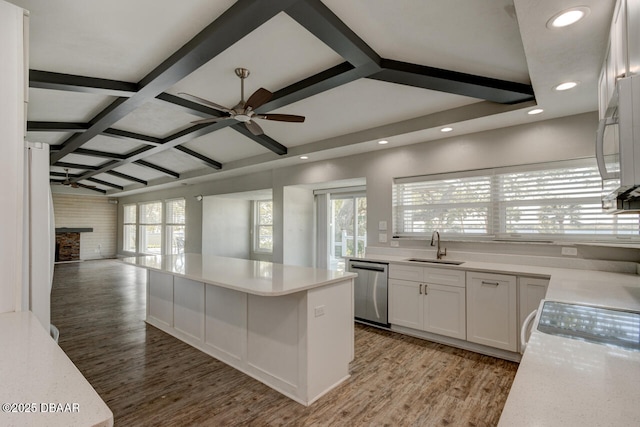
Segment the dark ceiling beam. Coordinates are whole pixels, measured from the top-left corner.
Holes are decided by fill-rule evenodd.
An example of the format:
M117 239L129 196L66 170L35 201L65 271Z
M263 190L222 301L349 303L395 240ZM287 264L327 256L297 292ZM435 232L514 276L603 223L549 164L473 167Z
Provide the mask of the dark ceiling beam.
M126 158L126 155L114 153L104 152L96 150L86 149L80 148L75 150L73 154L85 155L87 156L105 158L117 160L121 160Z
M35 70L29 70L29 86L35 88L70 91L92 93L120 97L129 97L136 93L138 89L138 85L133 83L97 78L73 75L51 72Z
M119 172L112 170L108 170L103 173L105 173L127 180L140 183L146 186L148 184L147 181ZM90 179L88 178L82 178L85 179Z
M222 168L222 164L210 158L188 148L183 145L179 145L174 148L188 155L198 159L204 163L208 166L212 167L218 170Z
M139 165L155 170L175 178L179 178L180 177L179 173L177 173L166 168L151 163L143 160L137 160L132 163Z
M149 147L143 150L136 154L132 153L128 153L126 159L120 161L110 165L106 165L101 168L83 173L81 180L98 174L107 172L114 168L140 160L144 158L178 146L186 142L230 125L230 122L226 122L203 124L195 125L191 127L165 138L160 146L154 147Z
M91 121L91 127L81 134L76 134L63 143L62 151L51 153L51 163L58 161L113 125L118 121L145 103L162 93L228 48L298 0L271 0L267 2L250 0L240 0L234 4L219 17L152 71L139 82L139 90L129 98L119 98Z
M70 178L76 178L80 176L80 174L67 174L62 172L58 172L50 171L49 174L51 176L62 177L67 178L67 176Z
M216 117L221 117L225 115L222 112L198 103L164 92L159 95L156 98L176 106L181 107L184 112L203 118Z
M255 135L248 130L244 125L245 124L237 123L230 128L232 128L246 137L251 139L266 148L275 153L279 155L287 154L287 147L279 143L265 134L259 135Z
M89 123L79 123L57 122L35 121L27 121L27 131L36 132L83 132L89 127Z
M372 49L329 9L319 0L306 0L297 2L284 11L291 17L356 68L379 63L381 57Z
M102 194L106 194L106 190L100 189L93 186L86 185L81 183L76 183L79 187L86 188L86 189L102 193Z
M70 169L92 170L98 170L99 168L98 166L86 165L73 163L63 162L57 162L52 166L55 166Z
M121 186L113 183L94 178L88 178L87 180L94 183L105 186L120 190L124 190L124 187Z
M369 76L369 78L388 82L401 84L476 98L506 104L513 104L533 100L534 96L533 88L529 85L441 69L386 59L381 62L382 70Z
M162 139L160 138L145 135L127 131L111 128L103 130L102 134L112 137L124 139L134 140L145 144L157 146L162 144Z

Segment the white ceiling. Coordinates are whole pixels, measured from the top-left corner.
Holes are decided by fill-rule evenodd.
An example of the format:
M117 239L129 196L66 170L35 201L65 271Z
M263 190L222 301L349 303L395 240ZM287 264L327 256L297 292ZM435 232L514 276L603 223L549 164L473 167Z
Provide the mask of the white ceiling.
M597 79L615 0L454 0L431 2L420 0L322 0L323 4L381 58L529 85L533 87L536 103L546 110L538 117L524 114L533 104L500 105L482 99L367 78L354 79L268 112L305 115L305 123L258 121L267 135L290 151L281 157L230 126L181 142L191 155L173 148L156 147L142 141L100 133L81 146L85 153L66 153L50 171L80 176L112 160L89 154L86 150L125 155L150 146L149 155L141 160L182 175L179 179L140 164L120 162L113 171L147 181L147 186L103 171L92 178L121 186L122 190L83 179L81 184L92 185L112 196L180 184L188 176L190 182L240 174L244 172L297 163L300 154L309 154L312 161L378 149L375 139L385 137L393 145L413 144L443 137L438 128L449 123L461 134L597 110ZM139 82L211 23L224 21L227 10L248 2L227 0L150 0L94 2L83 0L9 0L30 11L30 69L133 83ZM280 12L182 79L167 86L165 92L175 96L184 91L232 108L240 99L240 83L233 70L245 66L252 72L246 81L245 98L261 86L275 92L345 62L344 53L335 51L286 12ZM35 122L91 123L97 115L118 98L108 94L34 88L29 89L28 121ZM211 116L151 98L108 127L161 140L191 127L190 122ZM587 18L570 28L549 30L545 22L560 10L579 5L592 9ZM60 145L74 134L68 131L28 131L28 139ZM553 86L567 80L579 80L579 87L567 92L555 92ZM223 163L219 171L203 163L193 153ZM299 0L313 5L317 0ZM95 191L75 189L78 193Z

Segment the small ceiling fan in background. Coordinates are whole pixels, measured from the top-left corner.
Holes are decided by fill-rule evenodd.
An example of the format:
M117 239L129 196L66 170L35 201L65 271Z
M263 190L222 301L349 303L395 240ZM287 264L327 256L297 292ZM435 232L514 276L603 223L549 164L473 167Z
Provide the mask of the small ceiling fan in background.
M221 117L215 117L194 121L193 124L203 124L232 119L244 123L247 129L255 135L259 135L263 134L263 130L253 119L258 119L299 123L304 122L305 118L304 116L285 114L263 114L254 111L267 102L272 98L273 94L269 91L263 88L257 89L245 102L244 97L244 81L250 74L249 70L244 68L236 68L235 72L241 81L241 100L233 108L228 108L197 96L181 92L178 94L197 102L207 105L229 115Z
M66 175L64 180L56 182L53 184L67 186L73 188L87 188L91 189L96 187L94 186L81 184L76 182L72 182L70 179L69 174L69 170L70 169L66 168L64 170Z

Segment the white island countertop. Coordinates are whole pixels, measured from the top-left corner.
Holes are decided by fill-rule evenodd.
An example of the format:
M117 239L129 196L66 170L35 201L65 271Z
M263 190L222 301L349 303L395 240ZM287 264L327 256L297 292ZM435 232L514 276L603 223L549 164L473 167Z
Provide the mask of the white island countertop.
M0 415L0 426L20 426L103 427L113 426L113 415L111 411L85 378L45 330L36 317L30 312L10 312L0 314L0 339L2 346L0 353L0 401L2 408Z
M281 296L332 284L358 275L353 273L336 271L250 260L209 255L191 254L179 255L154 255L123 258L123 262L140 267L190 279L251 294L263 296Z

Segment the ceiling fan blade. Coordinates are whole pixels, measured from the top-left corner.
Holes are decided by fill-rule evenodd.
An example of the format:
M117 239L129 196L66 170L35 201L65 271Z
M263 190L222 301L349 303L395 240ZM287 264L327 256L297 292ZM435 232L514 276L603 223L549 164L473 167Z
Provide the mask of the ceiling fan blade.
M78 188L79 186L79 184L75 182L71 182L70 185L73 188Z
M254 110L258 108L271 99L273 95L271 92L263 88L260 88L250 96L246 102L244 107L247 111Z
M245 122L246 127L252 134L257 135L261 135L264 133L261 127L256 123L252 120Z
M181 92L177 94L199 103L201 103L207 105L217 110L229 113L231 110L225 107L208 100L201 98L197 96Z
M288 122L296 122L300 123L305 121L305 117L303 116L284 114L262 114L254 116L261 119Z
M201 124L212 123L228 119L232 118L230 116L228 117L216 117L198 120L197 121L193 121L190 123L195 124Z

